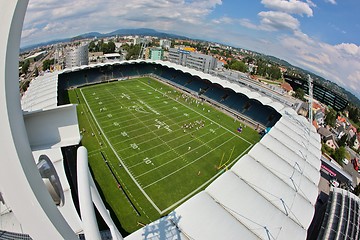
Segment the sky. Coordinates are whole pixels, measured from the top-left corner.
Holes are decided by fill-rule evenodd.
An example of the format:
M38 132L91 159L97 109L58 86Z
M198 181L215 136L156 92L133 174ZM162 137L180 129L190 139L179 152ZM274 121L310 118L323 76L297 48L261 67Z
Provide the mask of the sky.
M25 18L22 35L21 46L26 46L55 39L71 37L84 33L95 31L104 33L123 28L152 28L156 30L183 35L192 38L214 41L236 47L240 47L281 58L296 66L304 68L340 85L360 98L360 0L354 0L75 0L30 0Z

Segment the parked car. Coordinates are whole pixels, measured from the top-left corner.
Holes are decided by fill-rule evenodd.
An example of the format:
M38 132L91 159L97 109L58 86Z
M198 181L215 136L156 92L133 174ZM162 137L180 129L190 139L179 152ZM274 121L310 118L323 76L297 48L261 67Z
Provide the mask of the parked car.
M345 158L341 161L346 165L349 163L349 160Z

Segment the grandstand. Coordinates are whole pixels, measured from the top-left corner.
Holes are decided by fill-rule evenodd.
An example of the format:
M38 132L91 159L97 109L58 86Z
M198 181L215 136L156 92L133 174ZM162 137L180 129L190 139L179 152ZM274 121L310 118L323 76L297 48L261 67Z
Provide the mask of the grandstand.
M243 156L228 170L202 191L189 199L165 216L147 225L130 235L125 239L290 239L305 239L310 224L313 217L318 188L321 150L320 139L314 127L304 118L297 115L295 111L253 90L201 72L171 63L159 61L133 61L83 66L44 76L35 80L22 102L25 112L21 111L17 83L17 64L22 20L26 9L27 1L20 0L1 3L0 7L5 13L3 20L0 50L0 82L3 89L0 93L0 108L4 116L0 120L3 141L0 150L6 157L2 158L0 171L1 211L0 217L6 232L19 233L27 239L27 233L33 239L78 239L82 233L86 239L101 239L95 216L94 204L109 230L113 239L123 239L119 231L105 206L87 168L87 151L82 147L78 148L80 138L74 105L63 105L68 100L63 95L67 88L145 75L150 75L190 93L201 96L205 94L207 100L248 121L252 124L273 127L248 153ZM68 196L63 207L55 205L36 167L36 160L40 152L35 151L40 151L54 161L55 168L60 178L62 189ZM68 183L66 172L61 161L68 156L63 153L64 149L77 149L77 157L79 178L77 188L80 208L79 213L70 194L73 190ZM41 94L37 81L46 81L51 78L57 83L58 91L43 98L39 95L31 98L31 92ZM206 96L206 92L217 87L218 94L212 95ZM230 102L228 107L222 102ZM53 106L55 100L59 106ZM237 98L242 100L237 104ZM48 93L47 87L43 92ZM222 99L218 100L220 94Z
M139 62L120 62L108 64L98 64L91 67L79 68L72 69L74 71L65 70L64 73L59 75L58 85L59 97L66 96L66 92L69 88L104 82L113 81L119 79L125 79L137 76L154 76L170 84L195 95L212 102L216 102L216 105L226 109L230 108L232 113L237 115L241 118L251 122L254 127L259 124L262 128L271 127L280 119L281 115L271 106L274 102L269 99L258 94L246 96L246 92L250 92L247 88L242 88L240 92L236 92L232 89L227 87L223 87L217 82L226 82L217 78L215 80L213 76L197 72L198 75L191 75L189 71L195 71L187 68L184 72L180 66L171 67L168 63L159 61L153 62L137 61ZM66 99L59 99L59 103L66 103ZM256 98L251 98L253 96Z

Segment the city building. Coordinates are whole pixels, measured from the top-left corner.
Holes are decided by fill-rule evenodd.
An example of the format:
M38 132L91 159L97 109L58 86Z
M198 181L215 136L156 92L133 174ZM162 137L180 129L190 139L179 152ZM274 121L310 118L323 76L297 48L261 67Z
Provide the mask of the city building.
M167 39L161 39L160 42L160 47L167 50L170 49L171 45L171 41Z
M215 58L211 56L182 49L170 48L169 51L169 61L181 65L201 71L205 73L209 73L211 69L212 70L215 69L217 65L217 62Z
M104 54L105 61L118 61L122 60L122 56L118 53L107 53L109 54Z
M149 58L152 60L163 60L163 53L164 53L163 49L159 48L151 48L150 51L149 56L150 54Z
M142 39L139 37L137 36L132 39L134 41L132 42L133 44L134 45L140 44Z
M313 95L314 99L318 100L318 101L331 107L335 110L338 111L342 111L346 108L348 104L348 100L347 100L338 94L314 81L313 84ZM289 76L284 76L286 82L288 82L292 87L295 91L299 88L303 89L307 94L308 92L309 86L308 85L308 81L303 79L298 78Z
M29 60L31 62L35 62L41 59L46 53L46 51L43 51L35 53L33 55L29 56L23 60Z
M67 50L66 57L66 68L70 68L85 65L87 65L89 61L88 50L88 44L86 44L76 47L71 47L71 48Z
M104 53L102 52L89 52L89 62L96 62L100 60L102 57L103 59Z

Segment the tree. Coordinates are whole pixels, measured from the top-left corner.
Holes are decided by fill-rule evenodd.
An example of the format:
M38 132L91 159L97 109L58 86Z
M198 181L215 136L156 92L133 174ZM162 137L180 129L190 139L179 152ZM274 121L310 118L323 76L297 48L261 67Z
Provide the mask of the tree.
M36 78L39 74L38 68L36 66L35 69L34 75Z
M331 109L329 110L331 111L328 111L325 118L325 122L326 124L331 126L333 127L335 126L335 122L337 117L337 112L335 110Z
M278 66L271 66L269 69L268 74L269 72L269 77L272 79L276 79L276 80L280 78L281 78L281 72Z
M359 121L360 116L360 112L358 108L354 107L349 107L349 111L348 109L349 114L349 118L355 122L356 123L360 122Z
M54 59L48 59L44 61L43 64L42 70L45 71L50 69L50 66L54 64Z
M89 43L88 50L89 48L89 52L96 52L96 45L94 41L92 41Z
M243 72L247 72L247 67L244 62L235 60L234 62L233 60L229 67L231 69Z
M30 65L30 61L29 60L25 60L22 65L22 73L25 74L27 73Z
M115 51L116 46L114 42L113 41L109 41L108 44L108 49L109 53L114 53Z
M126 60L135 59L137 58L140 52L141 48L140 44L135 44L137 45L129 46L128 46L126 58Z
M300 88L299 88L295 90L295 94L294 96L299 99L303 101L305 101L305 97L304 99L305 94L304 90Z
M106 43L102 43L100 47L100 51L102 51L104 53L109 53L109 51L108 44Z
M345 156L346 151L344 147L339 147L341 148L336 149L332 157L340 164L342 164L342 160L346 157Z
M346 144L348 136L349 135L345 134L338 140L338 144L341 148L342 147L346 146Z
M353 147L355 143L356 138L356 134L351 138L349 139L348 144L349 147Z

